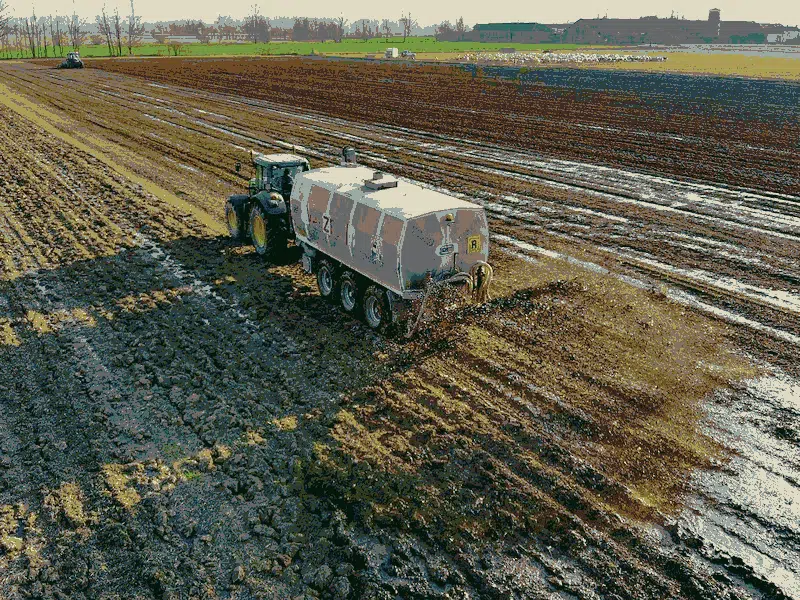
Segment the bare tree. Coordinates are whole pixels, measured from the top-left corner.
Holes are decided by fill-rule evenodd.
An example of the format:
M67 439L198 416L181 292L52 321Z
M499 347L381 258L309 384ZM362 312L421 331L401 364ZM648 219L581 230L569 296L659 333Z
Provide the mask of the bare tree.
M37 47L36 20L34 14L34 18L25 18L23 22L23 33L28 47L31 53L31 57L34 58L37 56Z
M118 9L115 8L115 11L113 19L113 31L116 42L117 56L122 56L122 34L123 28L121 19L119 15Z
M0 40L2 43L2 47L3 53L7 55L10 53L9 44L9 37L11 33L11 28L9 24L10 20L10 16L6 13L8 8L4 1L0 0Z
M42 17L40 21L40 29L42 33L44 56L46 59L48 56L48 44L47 35L48 25L51 25L50 21L53 17ZM55 57L55 50L52 51Z
M405 15L400 19L400 23L403 28L403 42L405 43L407 37L411 36L414 28L418 27L418 23L412 16L409 11L409 15Z
M109 56L114 56L114 49L112 28L105 10L105 6L104 4L101 15L96 15L96 24L97 24L100 36L104 39L108 47Z
M9 6L2 0L0 0L0 32L6 32L9 26L10 16L7 12Z
M68 40L74 51L79 51L85 40L88 34L86 28L88 24L87 20L81 18L74 12L71 17L67 22L67 33L69 40Z
M134 4L134 0L130 0L131 12L128 19L127 38L127 44L129 55L132 55L132 47L139 44L145 32L145 27L141 22L141 18L135 14Z
M337 33L337 42L341 42L342 38L344 35L344 29L347 24L347 20L341 15L336 21Z
M54 18L51 14L48 18L48 22L50 34L51 42L53 49L53 56L56 57L56 47L58 46L62 56L63 56L63 52L61 52L60 47L61 46L60 35L58 32L58 25L59 17L57 16Z
M391 22L387 19L383 19L382 24L382 28L384 35L387 39L391 37L392 37L392 31Z
M261 15L258 7L255 3L251 9L252 11L250 15L246 17L242 28L244 33L251 42L256 43L264 43L269 42L270 28L270 23L265 17Z
M39 18L36 15L34 10L32 17L23 19L23 30L32 58L42 57L42 29Z

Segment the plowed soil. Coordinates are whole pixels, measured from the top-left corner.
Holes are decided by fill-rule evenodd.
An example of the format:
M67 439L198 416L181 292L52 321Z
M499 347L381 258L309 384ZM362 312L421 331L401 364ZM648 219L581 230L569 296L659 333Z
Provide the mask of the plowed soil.
M336 86L355 68L348 63L322 85L328 103L309 99L305 61L270 74L260 92L252 85L251 62L159 61L108 63L108 70L136 69L159 83L93 69L68 73L25 64L0 64L0 595L11 598L733 598L798 596L798 480L797 250L800 246L794 163L784 141L756 127L732 144L760 139L774 160L733 151L722 166L680 167L697 180L669 179L668 159L659 156L645 171L620 171L625 151L608 151L602 166L564 161L569 149L550 148L561 160L530 152L522 142L500 145L501 124L471 125L455 136L441 97L442 127L422 111L413 132L387 113L363 117L380 95L340 96ZM223 199L244 183L231 166L252 148L266 151L295 147L317 166L330 163L343 144L356 145L364 162L482 201L490 212L496 282L488 305L463 307L407 343L380 337L324 302L297 263L267 264L220 233ZM392 66L410 98L428 79ZM740 163L742 176L722 187L714 177ZM455 102L486 110L479 97L466 94Z

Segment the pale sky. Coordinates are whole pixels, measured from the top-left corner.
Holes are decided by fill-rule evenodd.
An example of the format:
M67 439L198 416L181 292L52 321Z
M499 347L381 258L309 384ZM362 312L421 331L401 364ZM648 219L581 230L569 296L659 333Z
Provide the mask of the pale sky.
M374 0L341 0L334 2L323 0L296 0L292 2L258 2L262 14L269 16L321 16L334 17L342 14L349 20L368 18L397 20L407 10L424 26L463 16L469 27L477 22L516 21L531 21L545 23L562 23L606 14L610 17L633 18L647 15L668 16L674 11L688 19L707 19L709 8L716 7L722 10L722 20L747 20L800 26L800 0L707 0L701 3L694 0L676 0L653 2L637 0L576 0L570 2L536 2L517 0L502 2L443 0L404 0L400 2L378 2ZM207 23L212 23L220 12L238 19L248 14L254 0L228 0L224 2L205 0L135 0L136 12L146 21L186 19L201 19ZM15 16L30 15L33 5L38 15L72 13L72 2L65 0L5 0ZM103 0L73 0L78 14L93 19L104 4ZM120 14L129 14L129 0L104 0L109 11L119 8Z

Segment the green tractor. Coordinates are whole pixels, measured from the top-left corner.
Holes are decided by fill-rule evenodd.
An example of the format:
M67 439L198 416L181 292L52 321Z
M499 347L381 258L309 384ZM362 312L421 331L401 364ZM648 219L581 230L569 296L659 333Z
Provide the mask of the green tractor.
M291 193L297 173L308 171L310 167L307 159L291 154L279 154L267 155L255 154L253 158L254 177L249 181L249 194L231 195L225 205L225 216L230 236L242 242L251 241L258 253L271 260L278 258L285 252L289 239L293 238L293 230L288 208ZM241 163L236 163L236 172L241 171Z
M66 59L61 63L58 66L59 69L84 68L84 64L78 52L76 51L74 52L69 52Z

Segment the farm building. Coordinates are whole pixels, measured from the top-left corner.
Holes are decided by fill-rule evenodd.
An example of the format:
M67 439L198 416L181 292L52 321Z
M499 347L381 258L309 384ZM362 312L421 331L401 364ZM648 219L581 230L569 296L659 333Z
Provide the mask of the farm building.
M511 23L496 23L476 24L471 31L460 32L455 30L437 33L437 39L443 41L503 42L526 43L556 42L561 41L550 26L531 22L527 23L509 22Z
M553 30L549 26L537 23L489 23L485 24L478 24L466 36L472 41L493 42L538 43L552 41Z
M568 27L561 36L563 41L569 43L614 44L645 44L649 43L666 44L731 43L763 43L767 41L767 34L773 32L773 26L747 21L722 21L720 9L710 9L708 20L690 20L676 17L662 18L654 16L647 16L636 19L599 18L595 19L580 19ZM781 32L785 29L780 25Z

